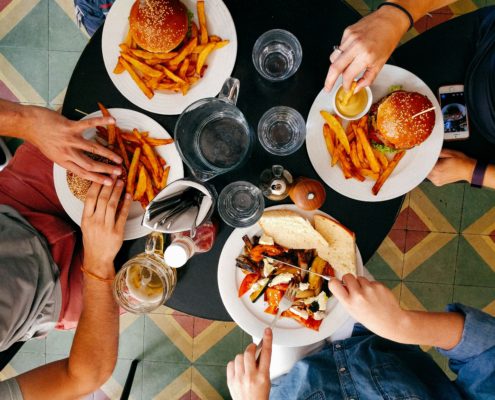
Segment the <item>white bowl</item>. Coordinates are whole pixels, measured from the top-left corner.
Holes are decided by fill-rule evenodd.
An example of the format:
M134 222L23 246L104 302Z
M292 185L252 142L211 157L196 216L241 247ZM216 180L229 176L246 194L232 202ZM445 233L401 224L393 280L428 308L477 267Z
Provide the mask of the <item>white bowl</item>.
M346 116L339 112L339 111L336 104L336 100L337 94L339 90L343 85L341 84L333 91L332 96L332 105L335 113L341 118L345 120L356 120L361 118L368 113L371 107L373 100L373 96L371 90L368 86L363 89L367 92L368 100L366 106L361 113L358 114L352 117Z

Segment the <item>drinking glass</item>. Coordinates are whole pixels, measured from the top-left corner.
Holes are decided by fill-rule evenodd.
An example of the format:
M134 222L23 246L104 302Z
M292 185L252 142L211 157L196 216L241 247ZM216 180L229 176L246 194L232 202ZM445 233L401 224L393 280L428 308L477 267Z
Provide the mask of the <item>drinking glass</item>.
M258 137L261 144L268 152L276 155L285 156L293 153L299 149L304 142L306 134L306 128L305 121L299 112L292 108L284 106L277 106L268 110L261 118L258 125Z
M174 134L177 148L181 157L196 178L204 182L218 175L228 172L241 166L249 154L254 140L254 136L244 115L236 106L240 83L236 78L229 78L225 83L218 98L209 98L198 100L185 109L177 121Z
M119 306L132 313L147 313L157 308L170 298L175 288L177 280L176 270L166 265L163 259L164 241L162 233L156 232L152 232L148 237L145 252L137 255L125 263L114 279L113 288L113 294Z
M245 181L237 181L226 186L221 192L218 199L218 211L220 216L225 223L235 228L242 227L246 227L254 224L259 220L264 210L264 200L262 192L257 186Z
M275 29L266 32L259 37L255 43L252 53L252 57L254 65L259 74L269 81L281 81L286 79L293 75L298 69L302 60L302 48L297 38L291 33L285 30Z

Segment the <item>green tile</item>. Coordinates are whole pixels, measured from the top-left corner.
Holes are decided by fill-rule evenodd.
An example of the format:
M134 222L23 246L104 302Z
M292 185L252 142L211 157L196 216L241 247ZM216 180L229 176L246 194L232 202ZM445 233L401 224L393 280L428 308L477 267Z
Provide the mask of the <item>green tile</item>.
M484 215L495 206L495 190L473 188L469 186L466 186L462 215L461 231L463 231ZM469 232L472 233L481 233L479 232Z
M0 46L33 48L48 50L48 0L42 0L16 25L0 40ZM35 59L33 55L33 62Z
M382 283L386 286L391 290L397 289L395 288L398 286L400 286L401 282L400 280L381 279L378 279L378 281Z
M119 350L118 357L126 359L133 359L143 357L144 349L144 316L141 316L135 321L120 334L119 343Z
M75 66L80 56L80 52L49 51L49 101L52 102L68 85Z
M495 287L495 273L478 254L474 248L470 245L466 239L472 237L475 241L477 238L470 235L464 235L459 237L459 249L456 269L455 284L459 285Z
M453 285L410 282L404 282L403 284L410 290L428 311L443 311L446 305L452 302L453 290Z
M375 253L366 264L366 267L374 277L377 280L394 280L401 279L397 275L381 256L377 253Z
M18 352L14 357L9 364L15 371L19 374L29 371L38 367L45 364L45 355L43 354Z
M50 16L48 29L49 45L49 50L76 51L82 51L88 42L88 37L84 35L78 27L60 7L55 1L50 1L49 14Z
M245 349L249 344L253 343L253 339L252 336L247 333L248 332L243 331L242 338L242 349Z
M39 94L46 102L48 98L48 51L40 49L33 49L18 47L0 47L0 53L6 57L9 62Z
M243 332L238 326L220 341L195 361L195 364L214 365L218 365L225 366L230 361L235 358L235 356L244 350L243 343ZM194 343L193 345L193 353L194 351Z
M55 330L50 332L46 339L46 353L49 354L68 355L70 352L70 348L71 348L75 331L67 331Z
M144 335L145 339L144 360L151 361L165 362L188 363L189 361L184 355L181 350L178 349L168 337L150 318L146 316L145 319ZM168 316L162 316L165 318Z
M216 390L224 399L229 399L230 396L226 381L226 366L199 365L194 365L199 372Z
M470 286L466 286L454 285L454 294L453 301L456 302L471 306L478 309L482 309L495 300L495 289L488 287Z
M405 281L418 282L438 283L453 284L455 275L455 271L458 243L458 234L448 242L448 243L435 253L422 264L404 278ZM442 234L446 236L451 234Z
M419 187L428 198L443 215L454 228L457 232L460 226L464 192L467 185L463 184L457 184L445 185L441 187L437 187L428 181L424 181Z
M45 354L46 350L46 340L45 338L39 339L34 338L30 340L29 340L25 343L23 345L19 351L19 352L32 353Z
M189 364L171 363L166 363L143 361L143 368L142 399L152 399L173 381L187 370L190 366ZM191 376L191 370L187 373ZM191 381L189 377L188 379L189 383Z

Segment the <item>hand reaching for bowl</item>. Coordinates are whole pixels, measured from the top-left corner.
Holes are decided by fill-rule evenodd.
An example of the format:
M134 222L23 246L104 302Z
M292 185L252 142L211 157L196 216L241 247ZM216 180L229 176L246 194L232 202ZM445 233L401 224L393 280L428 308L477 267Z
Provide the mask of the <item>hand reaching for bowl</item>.
M405 13L393 7L388 6L382 8L363 18L355 24L350 26L345 30L340 44L330 56L331 64L325 82L325 90L330 91L338 78L342 73L344 87L346 91L350 89L353 80L363 72L365 73L359 80L355 89L355 93L372 83L394 50L402 36L407 31L410 22Z
M93 160L83 152L91 153L105 157L119 165L122 161L121 157L102 145L85 139L81 134L87 129L101 125L107 125L115 122L113 118L103 117L77 121L72 121L53 111L43 107L31 106L25 106L0 99L0 122L3 135L21 138L30 142L38 148L47 158L74 173L86 179L109 186L113 184L112 179L105 175L121 175L121 167L107 164Z

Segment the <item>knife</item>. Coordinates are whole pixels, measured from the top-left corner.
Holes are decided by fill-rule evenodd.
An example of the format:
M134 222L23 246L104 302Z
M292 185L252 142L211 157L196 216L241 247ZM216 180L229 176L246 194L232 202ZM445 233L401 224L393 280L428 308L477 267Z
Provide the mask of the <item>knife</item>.
M305 272L311 273L315 275L319 276L328 281L335 278L330 276L317 273L310 270L307 270L289 263L285 262L266 256L262 257L272 262L275 262L279 263L292 267Z

